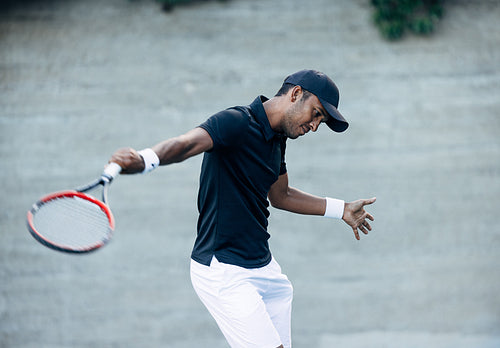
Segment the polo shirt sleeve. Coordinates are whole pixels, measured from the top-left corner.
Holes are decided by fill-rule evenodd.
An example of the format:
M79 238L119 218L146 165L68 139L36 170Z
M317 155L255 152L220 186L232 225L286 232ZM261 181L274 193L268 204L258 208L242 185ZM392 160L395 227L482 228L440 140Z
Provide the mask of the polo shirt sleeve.
M228 109L215 114L209 118L199 126L207 131L211 137L214 144L214 149L239 145L243 140L249 125L250 120L249 115L237 109Z

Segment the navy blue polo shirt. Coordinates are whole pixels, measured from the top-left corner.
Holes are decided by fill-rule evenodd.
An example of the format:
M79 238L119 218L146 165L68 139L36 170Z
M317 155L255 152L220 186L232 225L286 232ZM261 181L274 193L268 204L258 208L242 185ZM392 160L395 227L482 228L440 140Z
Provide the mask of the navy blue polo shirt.
M208 266L214 254L218 261L247 268L263 267L272 260L268 242L270 236L267 230L269 213L267 196L271 186L281 174L286 173L285 154L286 138L272 130L263 106L267 98L259 95L249 106L233 107L215 114L199 126L207 131L211 137L214 145L211 151L205 152L201 169L198 199L199 218L197 228L197 236L191 256L193 260Z

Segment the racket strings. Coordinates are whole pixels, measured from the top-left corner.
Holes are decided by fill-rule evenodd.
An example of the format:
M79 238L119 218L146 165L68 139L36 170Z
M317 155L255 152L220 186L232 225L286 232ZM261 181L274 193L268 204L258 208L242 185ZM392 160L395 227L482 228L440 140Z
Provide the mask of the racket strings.
M63 247L77 250L89 248L97 244L107 241L111 233L110 222L106 213L97 204L79 197L69 197L65 196L51 200L42 204L33 216L33 223L37 233L45 239L52 243Z

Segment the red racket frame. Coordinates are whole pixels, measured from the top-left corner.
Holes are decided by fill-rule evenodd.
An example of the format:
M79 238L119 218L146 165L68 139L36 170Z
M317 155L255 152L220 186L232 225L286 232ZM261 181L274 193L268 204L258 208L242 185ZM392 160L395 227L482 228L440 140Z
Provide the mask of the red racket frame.
M43 197L36 202L27 214L27 222L29 231L36 240L48 247L60 251L74 253L87 253L98 249L106 244L110 240L115 227L115 221L112 213L110 209L106 204L91 196L81 192L72 190L67 190L65 191L56 192ZM61 198L64 197L77 197L88 201L98 206L106 215L109 221L110 231L106 239L103 240L86 248L78 249L69 248L69 247L55 243L47 239L38 232L35 227L33 221L33 217L37 210L46 203L55 199Z

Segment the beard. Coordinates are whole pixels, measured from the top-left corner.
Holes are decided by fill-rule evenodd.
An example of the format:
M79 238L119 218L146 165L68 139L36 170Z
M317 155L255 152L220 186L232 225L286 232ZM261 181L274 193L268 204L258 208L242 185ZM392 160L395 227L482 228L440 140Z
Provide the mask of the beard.
M301 134L296 130L294 129L293 125L285 120L282 125L283 132L283 136L284 135L290 139L294 139L298 138Z
M281 124L282 134L291 139L295 139L302 135L302 128L298 127L295 120L299 114L299 109L297 104L295 104L286 111Z

